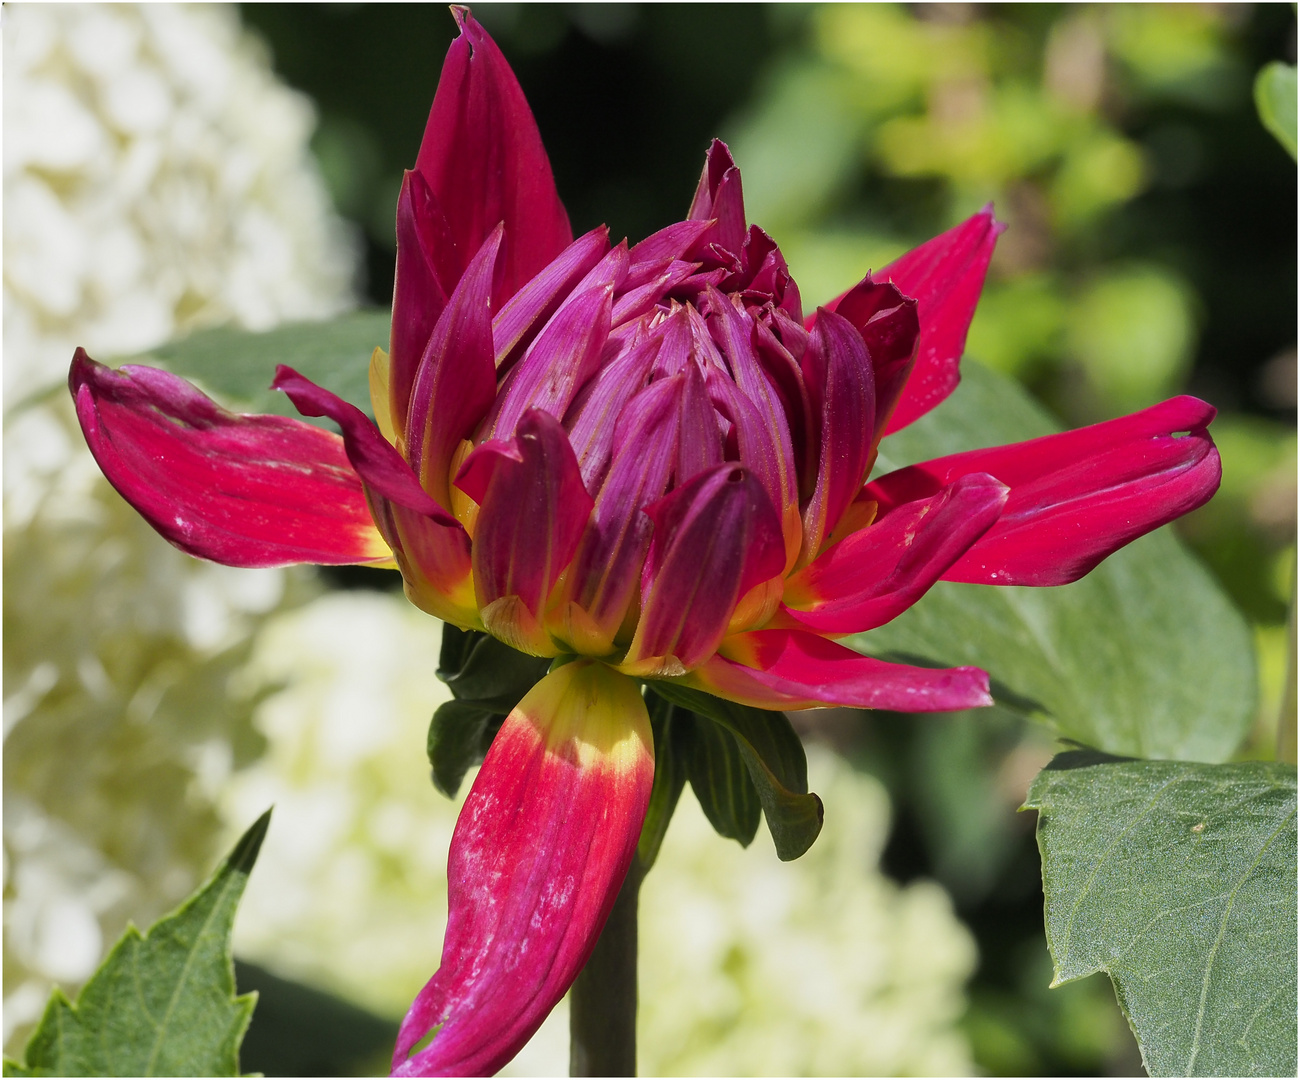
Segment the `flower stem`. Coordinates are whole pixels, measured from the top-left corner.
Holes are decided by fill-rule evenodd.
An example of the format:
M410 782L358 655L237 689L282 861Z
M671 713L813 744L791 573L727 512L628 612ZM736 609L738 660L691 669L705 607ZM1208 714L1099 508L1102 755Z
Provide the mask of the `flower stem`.
M639 888L644 875L638 860L634 860L591 956L570 990L570 1076L636 1076L637 936L637 912Z

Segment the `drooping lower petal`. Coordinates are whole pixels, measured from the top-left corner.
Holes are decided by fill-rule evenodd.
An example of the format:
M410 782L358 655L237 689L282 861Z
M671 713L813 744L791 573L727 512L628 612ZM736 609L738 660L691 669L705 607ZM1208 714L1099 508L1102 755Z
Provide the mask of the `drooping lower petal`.
M68 379L85 439L105 475L124 498L167 540L190 554L232 566L265 567L304 563L387 563L392 556L370 517L360 480L339 437L297 420L273 416L248 416L229 413L181 378L156 369L134 366L112 371L77 349Z
M727 637L718 653L688 675L685 682L716 695L759 708L784 710L834 705L911 712L946 711L992 705L987 674L978 668L930 669L891 663L862 655L807 631L777 629L753 631Z
M944 580L1013 585L1058 585L1078 579L1123 545L1205 503L1218 487L1221 470L1218 454L1207 430L1216 410L1199 400L1185 395L1122 418L1009 446L967 452L911 466L873 481L864 492L885 508L929 495L967 473L988 473L1010 487L1010 494L999 520L944 575Z
M1007 499L1008 488L984 473L962 477L930 498L904 504L828 549L815 561L787 579L785 593L786 616L817 632L837 634L862 632L887 623L915 603L966 550L997 521Z
M532 409L519 421L517 437L509 442L486 442L469 456L457 477L457 486L479 504L472 554L476 595L485 627L515 648L542 656L558 653L541 626L549 593L573 556L588 521L593 503L585 488L574 452L559 422L542 410Z
M510 714L495 739L458 819L448 860L449 915L440 968L416 998L399 1031L393 1066L394 1076L489 1075L503 1066L529 1039L586 963L634 856L654 777L653 743L646 706L634 682L600 664L581 660L560 667L536 685ZM412 1049L435 1027L432 1043L410 1057Z

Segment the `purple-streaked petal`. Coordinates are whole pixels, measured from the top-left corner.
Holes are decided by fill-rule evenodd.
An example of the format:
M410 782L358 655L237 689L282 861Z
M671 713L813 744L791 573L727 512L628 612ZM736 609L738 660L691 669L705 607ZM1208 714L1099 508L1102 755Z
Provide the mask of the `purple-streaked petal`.
M723 463L723 433L719 425L719 419L706 391L705 382L696 363L688 363L679 377L684 378L679 397L680 414L675 471L675 483L679 487L697 475Z
M641 264L658 272L644 283L630 287L634 275L630 272L624 284L625 292L615 301L612 314L612 325L617 326L651 312L665 296L693 274L698 264L678 261L668 261L657 264Z
M517 436L508 443L485 442L468 457L457 478L457 486L481 505L474 526L473 563L476 593L485 627L512 646L542 655L553 655L557 652L540 628L552 587L573 557L594 505L584 486L578 464L563 428L551 414L532 408L520 419Z
M566 426L588 490L599 490L604 479L618 430L617 423L625 405L645 386L661 341L656 339L648 339L635 345L601 369L582 391L566 415Z
M492 327L497 367L504 372L514 364L535 336L584 277L599 263L609 250L608 229L602 225L578 238L507 301L493 318Z
M372 523L359 476L348 461L341 438L303 422L275 416L246 416L229 413L181 378L156 369L132 366L115 371L99 364L77 348L68 380L86 442L109 482L165 539L189 554L233 566L262 567L307 563L338 564L389 561L391 553Z
M449 468L460 442L471 435L495 399L496 385L490 305L492 284L502 237L500 226L489 235L457 285L430 338L411 393L407 431L407 457L425 489L444 506L451 507Z
M433 253L443 290L450 291L490 232L504 222L508 238L499 286L492 292L495 310L557 256L573 240L567 215L556 190L551 168L534 119L516 79L498 47L464 7L452 7L460 32L448 51L417 159L417 170L425 177L450 227L452 244Z
M1206 428L1216 413L1212 406L1184 395L1131 415L1087 427L1008 446L967 452L915 465L877 479L864 492L884 508L923 497L971 472L989 473L1012 489L998 522L945 573L943 579L991 584L1062 585L1083 576L1111 553L1140 536L1204 504L1217 489L1221 471L1218 453Z
M901 665L863 656L841 645L803 630L757 630L727 637L719 654L691 673L685 681L709 692L756 708L785 710L827 706L888 709L903 712L930 712L982 707L993 704L987 674L978 668L931 669Z
M871 359L876 393L874 429L878 441L913 369L919 338L917 301L903 296L893 284L875 283L869 274L866 279L843 297L835 308L836 313L844 317L861 333Z
M818 461L815 488L803 512L804 542L799 562L806 565L816 557L841 516L860 489L869 466L875 411L873 375L863 338L849 322L838 314L821 309L803 360L803 373L815 419L820 420L817 436Z
M752 587L783 572L784 550L779 518L759 480L741 466L726 463L698 476L646 508L654 528L642 583L642 612L623 670L640 675L679 675L708 659L724 636L736 605Z
M703 239L717 244L726 251L738 257L745 243L746 231L742 189L740 173L725 143L714 139L706 156L706 163L687 217L692 220L715 219L715 224Z
M659 230L632 247L629 252L632 265L665 259L674 260L686 260L697 248L700 242L713 226L711 219L678 222Z
M904 504L828 549L816 560L786 580L784 601L790 618L818 633L844 634L865 631L888 622L914 604L967 549L996 522L1007 498L1008 488L984 473L964 476L930 498Z
M651 792L654 772L653 742L646 707L635 683L601 664L579 660L552 671L528 693L501 726L455 825L448 865L448 922L439 970L417 996L400 1028L392 1065L394 1076L486 1076L495 1073L521 1049L582 970L601 932L633 858ZM431 1044L412 1055L413 1048L436 1027Z

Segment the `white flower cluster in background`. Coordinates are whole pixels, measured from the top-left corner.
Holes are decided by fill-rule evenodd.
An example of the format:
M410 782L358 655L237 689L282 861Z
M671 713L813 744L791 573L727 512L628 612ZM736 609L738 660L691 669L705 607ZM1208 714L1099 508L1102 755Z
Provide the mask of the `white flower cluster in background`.
M266 615L305 590L304 579L278 571L234 571L189 559L162 541L103 481L80 436L63 384L76 345L105 362L155 346L196 327L231 322L250 328L327 315L350 306L356 253L348 227L333 213L307 144L315 121L310 102L275 79L262 44L242 31L233 7L6 4L3 11L4 159L3 313L4 377L4 1037L7 1052L16 1052L56 980L71 992L90 974L129 917L144 926L191 890L218 858L221 824L213 800L225 777L262 750L249 722L259 689L242 674L253 633Z
M640 912L639 1066L644 1075L823 1075L970 1074L969 1046L956 1027L975 960L974 944L940 887L924 882L901 888L880 874L877 861L888 830L888 799L880 785L818 746L809 754L810 782L826 801L826 825L812 851L796 862L779 863L764 827L748 850L716 836L689 790L685 791L656 864L643 887ZM260 638L254 666L261 679L295 681L261 706L254 721L269 743L266 756L234 777L225 790L228 843L271 803L276 807L236 925L236 954L397 1019L438 965L446 919L446 857L457 813L475 773L470 772L455 803L434 791L422 749L430 714L449 694L434 678L441 626L395 595L347 593L327 596L274 618ZM567 1075L567 1009L561 1004L503 1075Z

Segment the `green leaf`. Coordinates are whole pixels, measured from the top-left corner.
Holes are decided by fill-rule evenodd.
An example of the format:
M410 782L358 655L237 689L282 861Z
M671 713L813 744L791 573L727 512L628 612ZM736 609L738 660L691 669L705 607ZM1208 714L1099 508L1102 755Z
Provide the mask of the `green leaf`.
M269 824L269 809L244 835L210 881L172 913L159 920L143 935L130 925L73 1003L57 988L25 1050L26 1065L5 1060L5 1076L237 1076L239 1047L252 1014L256 994L236 997L230 938L235 912Z
M277 364L286 364L370 414L369 362L374 347L386 347L389 339L389 311L370 309L350 313L327 321L287 324L265 332L252 332L226 327L202 331L150 351L140 362L155 363L174 373L193 380L227 406L249 412L279 414L305 420L334 430L332 423L323 418L302 418L285 395L269 389Z
M818 796L808 793L806 758L800 740L783 713L760 710L723 700L668 680L657 680L649 684L655 693L701 717L706 717L723 726L734 737L755 788L779 857L785 862L805 854L820 833L823 817L822 803Z
M744 760L737 738L721 725L711 720L683 711L681 723L689 726L690 733L685 756L686 772L698 801L707 818L719 835L735 840L746 848L756 835L761 813L759 797Z
M433 716L426 741L435 787L449 797L454 797L468 769L483 760L505 716L547 672L549 660L523 654L485 633L462 630L444 623L437 676L449 686L455 699L440 706Z
M847 640L847 644L878 657L939 666L974 665L989 671L998 703L1050 722L1060 734L1116 754L1220 762L1230 756L1250 728L1256 709L1256 675L1251 635L1243 619L1203 568L1165 528L1126 547L1077 583L1053 588L997 587L939 582L917 605L887 625ZM967 361L959 389L933 412L884 442L879 472L954 452L1032 438L1058 429L1015 382Z
M1255 81L1254 93L1257 109L1263 125L1282 145L1294 160L1297 156L1297 68L1280 62L1273 62L1262 68Z
M689 732L687 725L690 714L657 695L649 694L646 702L651 722L655 754L655 770L652 790L637 849L637 860L642 874L648 872L656 860L669 824L685 784L686 776L678 747Z
M1101 970L1108 971L1152 1075L1284 1076L1296 1074L1297 1006L1296 767L1258 762L1222 765L1122 760L1089 751L1061 754L1033 781L1025 805L1039 812L1037 835L1042 858L1047 934L1057 973L1053 986Z

